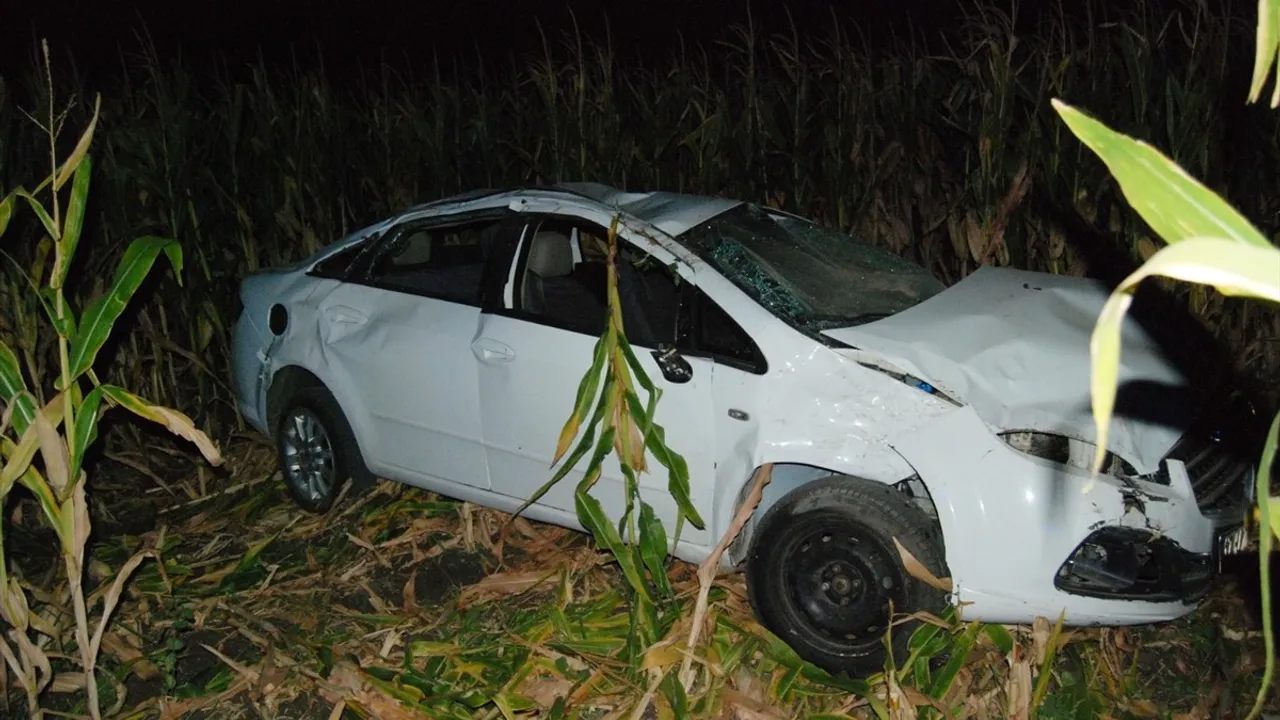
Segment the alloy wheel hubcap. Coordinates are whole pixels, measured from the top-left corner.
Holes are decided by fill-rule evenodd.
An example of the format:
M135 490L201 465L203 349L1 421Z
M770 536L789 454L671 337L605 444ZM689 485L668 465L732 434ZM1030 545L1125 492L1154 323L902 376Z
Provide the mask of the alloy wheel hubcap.
M335 473L334 455L331 443L323 424L310 410L299 408L292 413L282 435L281 450L288 482L311 502L318 502L327 497L333 486Z

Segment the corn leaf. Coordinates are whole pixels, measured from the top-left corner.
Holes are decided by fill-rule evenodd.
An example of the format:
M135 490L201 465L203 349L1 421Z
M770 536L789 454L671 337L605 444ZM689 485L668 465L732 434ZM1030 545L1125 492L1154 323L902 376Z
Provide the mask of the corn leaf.
M48 480L55 493L60 497L65 497L66 489L70 486L72 479L70 472L70 455L65 441L45 411L37 414L34 424L40 452L44 462L45 471Z
M4 465L0 472L0 495L6 495L12 486L30 467L38 448L38 435L34 424L24 432L16 445L6 438L0 437L0 453L5 459Z
M580 486L579 490L575 493L575 503L578 516L584 527L590 532L600 545L610 552L618 563L628 583L641 601L652 604L647 585L644 580L632 554L628 550L619 534L597 499Z
M84 551L91 528L85 493L85 483L76 483L69 497L61 504L59 513L60 535L64 553L72 558L78 563L83 563Z
M12 218L15 199L17 197L16 193L10 193L0 201L0 236L3 236Z
M667 536L661 521L649 504L642 501L640 505L639 521L640 531L640 545L643 561L663 597L668 596L673 592L667 576L666 563L668 553Z
M1280 538L1280 505L1280 497L1271 495L1270 480L1273 474L1274 464L1280 439L1280 413L1277 413L1271 425L1263 450L1256 478L1260 512L1263 527L1270 526L1274 537ZM1263 557L1270 557L1264 550Z
M181 248L175 241L153 236L146 236L134 240L126 251L117 269L112 288L104 295L93 302L85 311L81 319L80 326L75 335L70 358L72 381L90 369L100 350L108 338L115 323L140 285L149 273L158 254L163 251L168 255L176 274L180 275L182 267Z
M592 364L580 382L577 391L573 412L561 431L552 463L553 467L558 462L578 434L581 422L585 417L589 407L595 399L605 365L613 334L611 330L606 330L595 345Z
M1189 175L1168 157L1146 143L1121 134L1055 98L1052 103L1073 133L1101 158L1118 182L1125 197L1142 218L1169 244L1195 237L1218 237L1263 247L1271 247L1271 243L1246 219L1221 198Z
M0 340L0 401L13 408L12 425L20 438L34 420L36 410L36 402L27 390L16 354L4 342Z
M1271 562L1274 539L1280 535L1280 497L1271 495L1271 482L1277 447L1280 442L1280 412L1272 420L1263 450L1256 481L1260 524L1259 533L1259 564L1261 605L1264 645L1264 669L1261 684L1252 709L1248 718L1256 718L1261 715L1266 699L1268 688L1272 687L1276 658L1272 604L1272 593Z
M55 191L61 189L65 183L79 168L87 154L95 132L100 113L101 103L101 95L95 97L94 113L88 125L82 134L73 150L55 176L54 187Z
M82 399L79 411L75 419L73 450L70 472L72 477L78 477L86 450L96 441L100 406L105 392L102 386L98 386Z
M1280 66L1280 0L1258 0L1258 21L1256 35L1255 62L1248 103L1256 103L1260 98L1273 66ZM1271 103L1272 108L1280 108L1280 68L1277 72Z
M34 467L30 467L17 478L18 483L27 488L35 495L51 528L58 532L61 538L61 526L59 520L60 511L57 499L50 487L41 474Z
M49 236L56 239L59 237L59 229L53 219L43 205L29 192L21 188L14 190L14 194L25 199L30 207L40 220Z
M55 290L63 287L65 281L82 233L87 204L87 200L92 168L92 157L85 154L83 161L75 171L70 200L68 206L50 285Z
M561 467L554 475L527 499L513 515L518 516L531 505L543 497L552 487L563 479L577 464L586 453L593 446L595 438L595 428L603 418L608 406L608 399L612 386L612 378L606 376L604 388L594 413L582 438Z
M1212 286L1227 295L1254 297L1280 302L1280 250L1271 246L1258 247L1223 238L1207 237L1190 239L1161 249L1116 288L1102 310L1091 339L1093 412L1098 431L1094 470L1096 474L1105 459L1109 429L1117 391L1123 321L1138 284L1147 277L1160 276Z
M137 416L159 423L175 434L195 444L207 461L214 466L222 464L222 457L210 438L202 431L197 428L189 417L179 411L170 408L154 405L142 398L120 387L112 385L99 386L108 397Z

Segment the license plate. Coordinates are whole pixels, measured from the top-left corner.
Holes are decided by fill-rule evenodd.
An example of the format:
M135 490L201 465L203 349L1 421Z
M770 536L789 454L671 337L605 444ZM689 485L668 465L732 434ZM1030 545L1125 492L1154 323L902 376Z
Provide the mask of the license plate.
M1216 553L1218 557L1218 564L1220 570L1222 558L1243 553L1250 549L1252 542L1252 536L1247 525L1242 525L1222 531L1217 535L1216 544Z

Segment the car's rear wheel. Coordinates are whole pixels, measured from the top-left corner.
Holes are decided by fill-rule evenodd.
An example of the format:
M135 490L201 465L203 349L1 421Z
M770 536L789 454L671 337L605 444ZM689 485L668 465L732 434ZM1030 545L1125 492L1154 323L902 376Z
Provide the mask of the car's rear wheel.
M302 388L293 393L278 417L275 436L279 465L288 492L298 505L311 512L325 512L331 507L346 480L351 478L354 490L360 490L372 484L372 478L365 466L352 430L338 403L326 389L315 386Z
M900 491L881 483L834 475L794 490L769 509L754 536L746 570L750 601L761 622L805 659L829 671L863 677L883 669L886 652L884 637L890 622L890 605L895 616L922 610L939 614L947 605L947 594L908 574L894 543L895 539L937 577L946 577L942 539L934 523ZM906 644L918 621L895 625L890 636L896 662L906 657Z

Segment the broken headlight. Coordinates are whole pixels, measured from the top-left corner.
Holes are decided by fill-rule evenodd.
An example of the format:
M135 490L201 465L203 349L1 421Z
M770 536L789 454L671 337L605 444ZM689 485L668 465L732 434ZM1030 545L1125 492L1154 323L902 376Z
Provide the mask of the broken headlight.
M1105 599L1124 599L1154 602L1182 601L1188 603L1197 601L1207 594L1213 575L1209 555L1192 553L1170 539L1145 530L1114 526L1097 529L1079 545L1057 571L1054 586L1067 593Z
M1087 471L1091 469L1097 446L1092 443L1060 435L1031 431L1013 431L1000 434L1001 439L1013 449L1042 459ZM1123 477L1132 477L1137 475L1135 468L1118 455L1108 451L1102 469L1103 473Z

